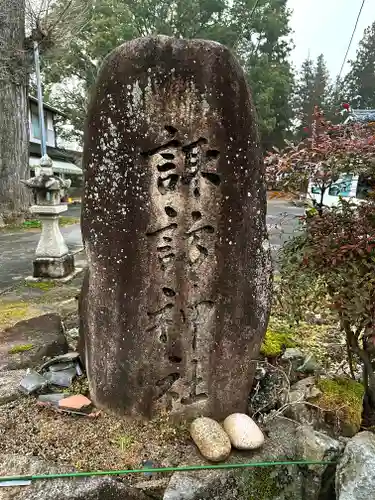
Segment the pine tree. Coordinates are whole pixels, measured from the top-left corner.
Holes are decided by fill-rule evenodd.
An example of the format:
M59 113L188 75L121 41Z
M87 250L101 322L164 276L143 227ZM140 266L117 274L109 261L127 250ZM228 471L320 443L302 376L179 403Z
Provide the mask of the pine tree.
M349 88L351 102L355 107L367 109L375 109L375 22L365 30L364 35L359 44L355 60L350 61L351 69L346 77L346 82Z
M325 63L323 53L317 59L315 68L314 81L313 95L314 105L316 105L323 109L326 107L329 88L329 73Z
M314 88L315 78L313 61L308 57L303 63L296 82L294 96L294 103L293 103L295 119L298 120L299 124L297 128L299 136L303 131L307 132L307 130L311 125L314 106Z
M315 64L309 57L303 63L296 83L294 95L294 105L295 119L298 120L297 135L299 139L310 134L313 117L314 107L317 106L324 110L331 105L332 93L334 89L331 84L328 70L325 63L323 54L320 54Z

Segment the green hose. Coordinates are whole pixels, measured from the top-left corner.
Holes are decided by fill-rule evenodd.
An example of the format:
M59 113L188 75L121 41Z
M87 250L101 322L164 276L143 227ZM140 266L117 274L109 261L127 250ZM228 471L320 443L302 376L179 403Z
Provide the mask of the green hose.
M66 478L121 475L167 472L180 472L206 470L229 469L235 469L255 467L267 467L287 465L326 465L335 464L335 461L310 461L284 461L262 462L209 465L198 465L175 467L147 468L123 470L99 471L78 472L50 474L30 475L8 476L0 477L0 487L2 482L23 481L33 481Z

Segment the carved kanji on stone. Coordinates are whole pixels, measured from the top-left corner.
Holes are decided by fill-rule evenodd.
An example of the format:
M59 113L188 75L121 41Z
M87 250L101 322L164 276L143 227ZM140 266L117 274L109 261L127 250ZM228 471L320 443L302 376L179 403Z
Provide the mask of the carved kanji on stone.
M270 265L265 223L265 195L263 172L250 94L242 71L227 49L213 42L176 40L168 37L138 39L120 46L108 57L101 70L90 107L84 154L86 177L83 216L83 235L89 263L81 298L81 346L85 359L92 397L97 405L122 413L150 416L164 409L184 417L205 414L220 418L245 409L254 371L252 360L256 358L267 324L270 302Z

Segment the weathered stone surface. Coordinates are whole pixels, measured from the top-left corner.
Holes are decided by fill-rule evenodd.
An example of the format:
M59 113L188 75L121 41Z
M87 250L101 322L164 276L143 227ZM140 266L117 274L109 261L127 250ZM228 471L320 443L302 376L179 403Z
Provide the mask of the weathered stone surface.
M24 370L12 370L8 371L0 372L0 405L16 399L22 395L19 389L19 384L27 372Z
M203 456L210 461L217 462L225 460L229 455L231 451L231 443L228 436L219 423L212 419L205 417L201 417L193 421L190 430L191 436L194 442Z
M323 433L315 431L311 426L300 426L296 432L296 445L297 455L301 460L324 461L329 461L336 462L342 452L344 447L339 441L334 439ZM336 465L333 463L329 465L307 465L304 480L306 486L303 500L333 500L335 497L335 475Z
M0 370L12 370L29 367L34 367L40 364L44 357L54 356L65 353L68 349L68 345L64 336L60 316L56 314L47 314L20 322L12 327L0 332Z
M375 434L366 431L358 434L349 441L337 468L336 477L336 496L337 500L371 500L374 498L375 486Z
M34 393L46 387L48 382L44 377L34 370L27 369L26 375L21 381L19 387L21 391L25 394L29 395Z
M132 487L143 492L145 494L152 500L162 500L164 492L167 487L169 483L169 477L163 477L159 479L152 479L145 480L132 484Z
M324 466L318 470L307 470L306 466L286 465L285 466L228 470L209 470L180 473L174 473L164 494L163 500L304 500L333 500L334 496L330 498L322 496L323 492L330 491L330 487L335 472ZM322 447L315 441L308 447L306 435L297 432L299 425L283 418L277 418L268 425L268 438L261 449L251 452L233 452L226 463L243 463L269 461L301 460L300 453L313 453L312 457L317 456L326 456L325 452L330 448L324 438ZM191 456L183 465L204 463L199 456ZM308 489L308 497L305 496Z
M322 370L320 366L313 355L309 354L310 355L307 355L302 365L297 368L297 371L303 373L317 373Z
M91 392L95 404L121 413L150 415L166 408L176 415L210 415L220 420L233 411L245 412L252 383L254 364L267 324L270 300L270 263L265 221L266 201L263 179L263 170L252 102L244 74L228 50L217 43L199 40L181 40L161 36L130 41L117 49L106 59L100 72L89 110L84 152L85 186L82 223L83 237L88 257L88 269L81 296L81 349L85 356Z
M142 492L135 490L116 480L110 477L99 477L95 478L62 479L39 481L33 481L30 486L0 488L0 500L150 500ZM0 476L18 475L45 474L63 472L68 472L67 468L58 467L49 463L36 458L19 455L0 455Z
M258 426L248 415L237 413L229 416L224 420L223 426L225 431L228 435L231 442L232 446L240 450L250 450L260 448L264 443L264 436L261 430Z
M65 255L60 257L52 257L36 258L33 262L33 277L38 278L63 278L73 273L75 268L74 263L74 256L69 253Z
M297 360L300 362L304 360L305 356L303 352L300 349L296 348L287 348L281 357L282 362L283 361L292 361Z
M362 404L361 393L354 398L352 395L354 389L350 386L344 385L344 391L337 393L332 392L332 385L326 386L325 392L321 384L322 379L320 379L320 385L321 389L315 385L316 381L315 377L308 377L301 380L292 386L288 396L288 405L284 411L284 415L298 422L312 426L315 430L322 431L337 438L341 435L352 437L357 433L360 427ZM333 389L340 388L339 379L333 382ZM327 407L325 396L329 400L334 401L336 404ZM359 391L362 391L363 387L356 383L349 381L352 384L359 385Z

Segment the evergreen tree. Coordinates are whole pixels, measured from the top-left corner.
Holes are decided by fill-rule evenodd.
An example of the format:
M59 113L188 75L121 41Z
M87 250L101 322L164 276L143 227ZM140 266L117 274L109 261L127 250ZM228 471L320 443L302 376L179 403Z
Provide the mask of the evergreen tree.
M300 137L303 131L307 132L307 131L311 125L314 106L314 84L315 82L314 67L313 61L309 58L307 58L302 65L296 81L293 103L294 111L294 118L298 121L297 132Z
M325 63L323 53L317 59L314 75L314 80L313 95L314 105L316 105L323 109L326 107L329 90L329 73Z
M297 129L297 136L300 138L311 134L311 128L313 117L314 107L317 106L324 110L331 105L331 100L333 99L334 87L331 85L328 71L324 60L324 56L320 54L315 64L309 57L303 63L296 82L294 97L294 108L295 118L298 122Z
M353 107L368 109L375 109L375 22L365 30L363 37L359 44L355 60L350 61L351 65L351 69L346 77L346 82L349 88L350 98Z

